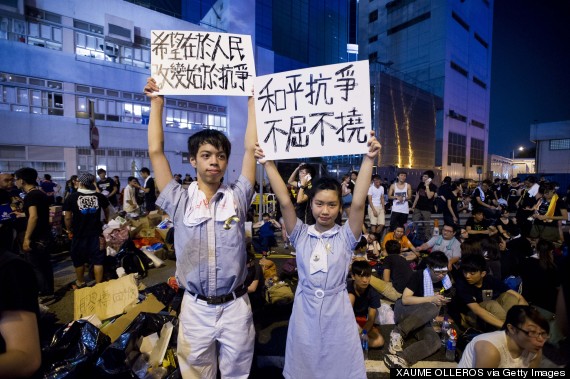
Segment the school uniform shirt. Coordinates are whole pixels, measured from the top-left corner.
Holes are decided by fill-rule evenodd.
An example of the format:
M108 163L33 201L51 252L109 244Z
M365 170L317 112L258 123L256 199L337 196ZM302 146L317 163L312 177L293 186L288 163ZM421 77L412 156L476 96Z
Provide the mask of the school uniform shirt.
M355 297L355 302L353 306L353 309L355 316L362 316L366 317L370 308L378 309L380 306L380 294L369 284L362 295L358 295L355 290L354 285L354 281L351 280L347 282L347 290L349 294L353 294Z
M291 245L295 248L299 279L288 328L283 376L287 379L312 378L351 378L366 379L366 372L358 330L354 317L353 309L348 297L346 287L346 279L353 252L358 243L347 222L342 226L336 225L322 235L322 242L328 247L326 273L322 269L311 274L311 264L321 262L324 258L319 258L318 262L310 262L316 258L313 252L321 242L317 236L309 234L309 226L298 220L290 236Z

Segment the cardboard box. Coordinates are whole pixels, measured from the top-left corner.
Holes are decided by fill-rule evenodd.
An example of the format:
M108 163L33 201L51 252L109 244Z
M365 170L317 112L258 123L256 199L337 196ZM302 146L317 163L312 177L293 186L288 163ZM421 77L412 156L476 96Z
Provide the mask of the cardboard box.
M147 217L148 219L149 227L153 228L157 226L162 220L162 215L158 213L159 212L155 210L150 212Z

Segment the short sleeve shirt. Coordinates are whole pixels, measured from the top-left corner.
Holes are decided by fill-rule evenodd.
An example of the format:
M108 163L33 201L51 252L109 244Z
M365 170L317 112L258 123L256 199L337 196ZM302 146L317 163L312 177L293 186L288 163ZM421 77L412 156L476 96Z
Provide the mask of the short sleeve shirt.
M368 195L371 196L372 204L376 207L381 207L381 200L384 195L384 189L381 185L378 189L374 185L370 185L368 192Z
M454 299L457 298L465 306L471 303L479 303L483 301L483 290L493 290L492 299L495 300L503 293L510 289L501 281L490 275L486 275L483 279L482 286L479 288L474 285L470 285L461 275L456 282L456 295Z
M230 229L224 229L224 221L209 220L194 226L187 226L184 222L185 212L190 203L187 189L173 179L165 187L158 198L156 204L170 216L174 224L174 241L177 260L176 276L180 285L191 292L205 296L218 296L230 293L243 284L247 273L246 265L245 232L244 224L249 206L253 197L253 187L246 177L240 175L236 182L228 186L221 187L211 200L211 206L215 209L226 192L232 191L236 208L237 222L232 222Z
M460 242L453 236L451 240L445 240L442 235L436 237L432 237L427 243L430 248L434 251L440 251L444 253L450 261L453 258L461 258L461 251Z
M101 215L102 210L109 206L109 199L100 193L95 192L91 193L76 192L67 197L62 210L72 212L73 217L72 221L72 225L74 237L96 236L100 234L102 230Z
M399 254L390 254L384 258L384 269L390 269L390 276L393 286L398 292L402 293L406 286L409 280L413 273L413 271L410 267L406 259Z
M367 316L369 308L373 308L376 309L380 307L380 295L373 287L369 285L361 296L357 295L354 287L354 283L352 280L347 282L347 290L349 294L353 294L355 297L355 302L353 308L355 316Z
M47 195L38 189L34 189L27 193L24 199L24 211L27 219L29 220L29 208L35 205L38 217L36 226L31 236L31 241L36 241L48 238L50 237L49 212L50 202Z
M406 287L413 292L413 296L424 297L424 286L423 282L424 278L423 279L424 272L423 270L419 270L414 272L407 283ZM443 284L440 280L439 282L433 283L434 291L436 294L443 286Z

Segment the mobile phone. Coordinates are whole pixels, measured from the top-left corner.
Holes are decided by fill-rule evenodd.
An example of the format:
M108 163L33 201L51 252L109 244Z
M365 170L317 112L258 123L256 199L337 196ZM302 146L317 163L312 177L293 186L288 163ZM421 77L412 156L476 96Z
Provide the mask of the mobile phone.
M492 300L493 296L493 290L482 290L482 293L483 301L490 300Z

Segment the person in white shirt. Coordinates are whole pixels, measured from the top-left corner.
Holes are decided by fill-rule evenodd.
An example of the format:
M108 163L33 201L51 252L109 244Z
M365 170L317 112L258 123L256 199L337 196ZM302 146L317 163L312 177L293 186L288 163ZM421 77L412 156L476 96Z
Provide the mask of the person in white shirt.
M381 184L381 179L379 175L373 175L372 180L372 184L368 191L368 214L371 228L370 232L377 235L379 237L383 231L385 223L385 215L384 192L384 188Z
M134 213L139 210L139 206L136 199L136 192L140 185L135 177L132 176L128 178L128 185L124 188L123 205L123 210L128 213Z

